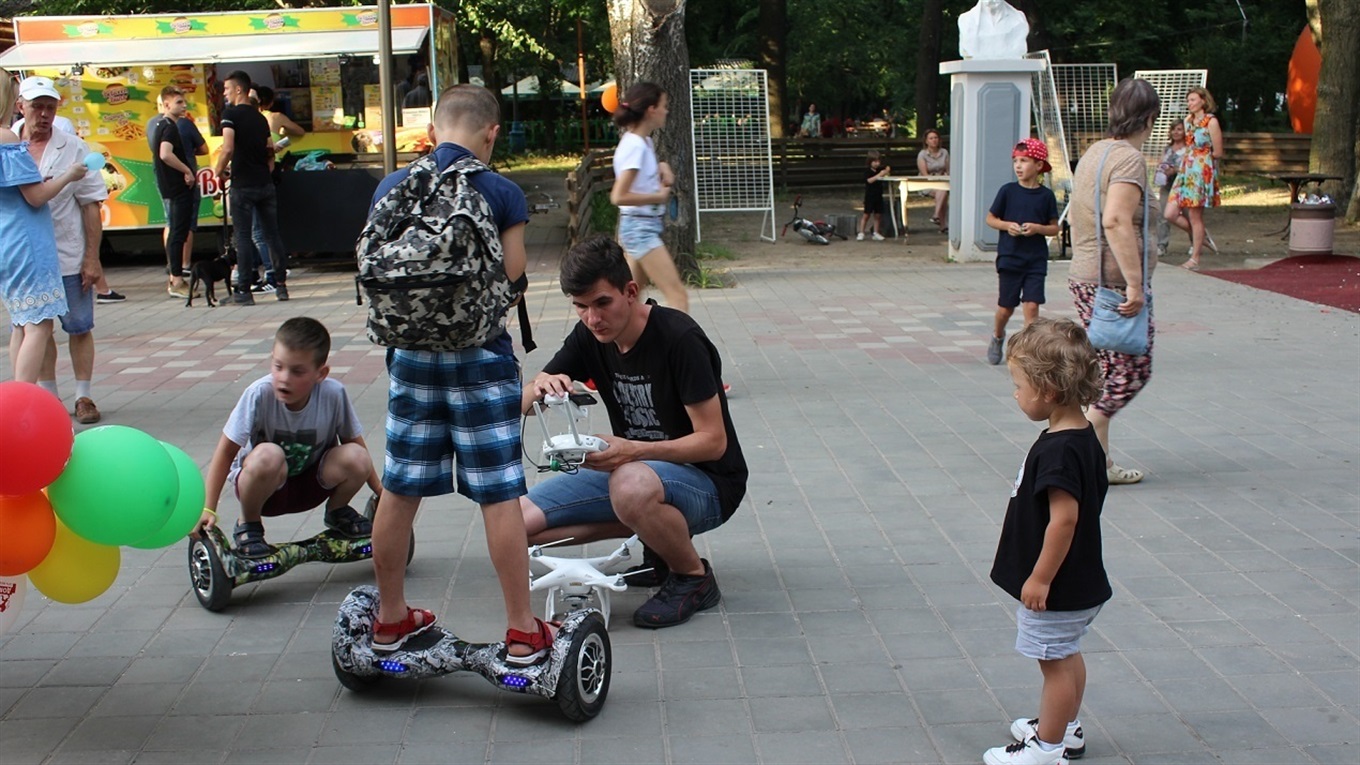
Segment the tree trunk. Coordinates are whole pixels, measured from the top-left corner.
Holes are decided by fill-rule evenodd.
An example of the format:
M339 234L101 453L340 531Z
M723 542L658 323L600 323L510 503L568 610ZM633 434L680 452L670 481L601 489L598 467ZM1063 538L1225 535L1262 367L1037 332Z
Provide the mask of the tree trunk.
M682 275L697 274L694 179L692 166L694 153L690 99L689 60L684 28L685 0L608 0L610 27L617 85L621 96L637 81L657 82L668 96L669 115L665 127L653 134L659 159L668 163L675 174L674 192L679 204L678 218L668 223L662 238Z
M768 103L768 117L772 138L784 138L787 120L785 105L786 81L786 64L787 0L760 0L758 25L759 65L767 71Z
M943 22L943 0L924 0L918 50L915 87L916 133L919 138L925 130L937 126L938 114L941 49L941 26Z
M1310 154L1310 171L1343 177L1337 202L1348 207L1346 215L1349 222L1356 222L1357 205L1354 198L1357 175L1357 131L1360 127L1360 4L1352 0L1317 0L1317 27L1321 33L1321 68L1319 73L1316 114Z

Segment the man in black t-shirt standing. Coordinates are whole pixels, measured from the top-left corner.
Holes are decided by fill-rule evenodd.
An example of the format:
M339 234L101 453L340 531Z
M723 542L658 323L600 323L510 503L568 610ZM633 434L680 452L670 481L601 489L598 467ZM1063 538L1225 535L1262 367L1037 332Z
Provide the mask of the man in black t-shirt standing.
M228 75L224 82L224 94L229 104L221 119L223 143L214 169L219 178L230 177L229 199L237 256L237 287L232 298L239 305L253 305L254 301L250 288L259 260L251 238L257 216L274 260L276 284L275 295L280 302L290 299L286 285L287 257L279 232L277 217L277 199L272 179L273 147L267 120L249 100L250 76L238 70Z
M643 628L658 628L684 623L697 612L717 605L721 596L711 566L696 552L691 536L721 526L735 511L745 494L748 471L722 389L720 356L701 328L685 313L642 300L620 245L603 235L573 246L561 261L560 282L581 319L543 371L524 390L524 411L546 394L571 393L574 381L593 380L610 418L612 433L600 435L608 448L588 455L579 471L535 484L520 502L531 544L572 538L579 543L636 534L660 560L648 562L657 574L668 571L658 593L634 613L634 624ZM629 577L630 583L641 584L640 577Z
M189 234L191 222L197 211L197 195L193 192L196 181L177 123L187 111L187 102L182 92L174 86L167 86L161 93L165 118L156 123L152 143L155 147L153 162L159 192L165 203L169 233L165 244L170 276L168 291L171 297L188 298L188 288L184 280L184 267L187 263L185 244Z

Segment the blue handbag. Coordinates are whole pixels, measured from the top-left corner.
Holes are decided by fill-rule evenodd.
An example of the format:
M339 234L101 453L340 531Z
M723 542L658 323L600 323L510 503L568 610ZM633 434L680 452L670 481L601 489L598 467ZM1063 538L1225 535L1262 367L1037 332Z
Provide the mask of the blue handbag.
M1103 285L1104 264L1103 227L1101 208L1101 184L1105 162L1114 146L1112 143L1102 158L1096 174L1095 207L1095 219L1098 267L1098 286L1087 331L1089 340L1095 348L1130 355L1146 355L1149 347L1149 323L1152 310L1152 296L1148 274L1148 238L1147 224L1149 209L1147 189L1143 189L1142 275L1145 303L1135 316L1124 316L1116 310L1126 299L1124 295Z

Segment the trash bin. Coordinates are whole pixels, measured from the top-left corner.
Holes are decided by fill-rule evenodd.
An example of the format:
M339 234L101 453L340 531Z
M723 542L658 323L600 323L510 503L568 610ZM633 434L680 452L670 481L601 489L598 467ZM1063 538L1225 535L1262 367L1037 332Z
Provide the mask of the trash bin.
M1288 255L1330 255L1333 251L1337 206L1332 203L1293 203L1291 207Z
M511 153L519 153L524 151L526 147L526 132L524 123L520 121L516 121L512 123L509 133L509 149Z

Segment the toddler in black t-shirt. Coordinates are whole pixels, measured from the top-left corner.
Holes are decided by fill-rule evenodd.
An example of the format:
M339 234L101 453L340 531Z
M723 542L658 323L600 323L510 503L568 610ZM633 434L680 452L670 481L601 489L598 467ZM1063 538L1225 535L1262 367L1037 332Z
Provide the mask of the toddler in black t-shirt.
M1016 719L1010 727L1015 744L988 750L983 758L986 765L1053 765L1084 753L1084 736L1077 717L1085 687L1086 669L1078 643L1112 593L1102 561L1100 514L1108 487L1104 451L1082 408L1098 399L1103 384L1098 358L1083 329L1070 320L1036 319L1015 335L1007 348L1007 362L1015 387L1014 396L1020 408L1032 421L1047 421L1048 426L1028 452L1013 488L990 578L1018 601L1016 651L1038 660L1044 680L1038 716Z

